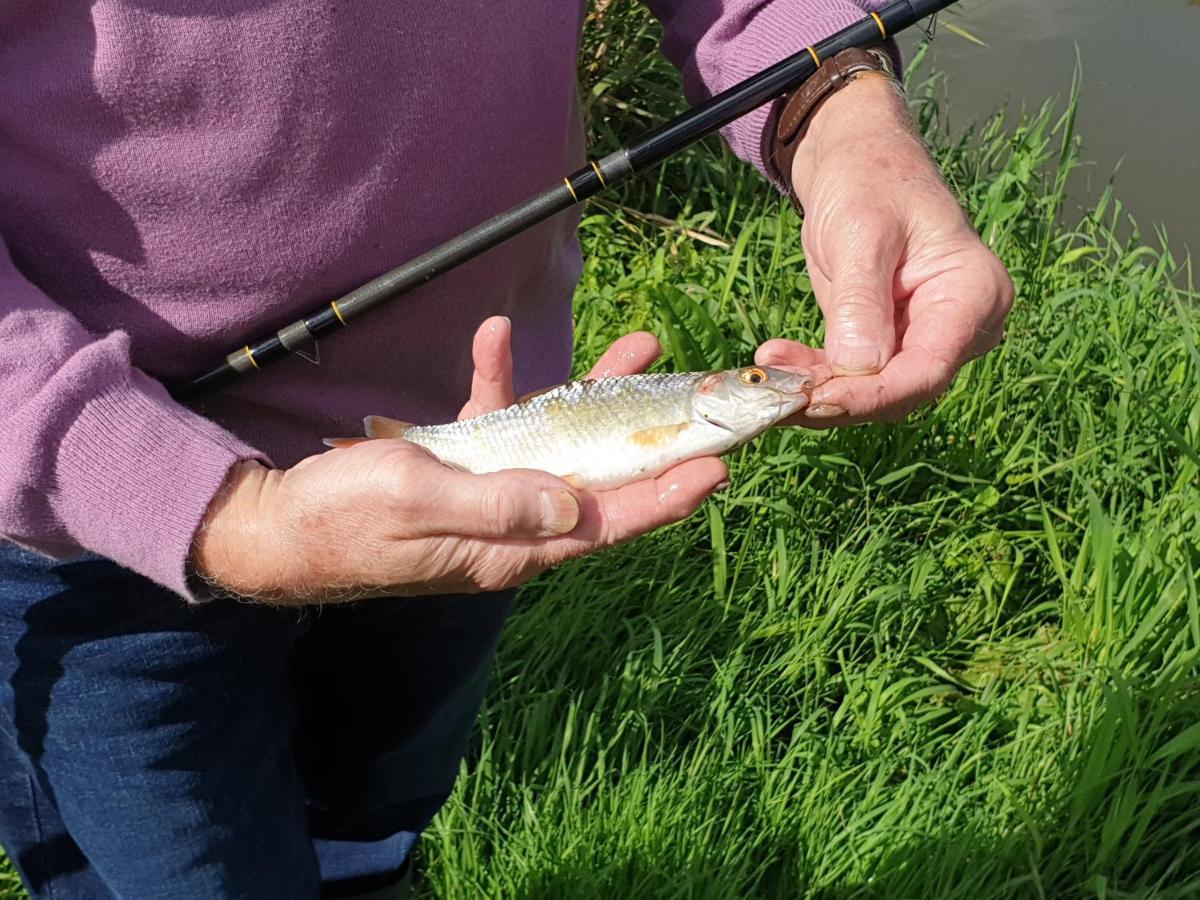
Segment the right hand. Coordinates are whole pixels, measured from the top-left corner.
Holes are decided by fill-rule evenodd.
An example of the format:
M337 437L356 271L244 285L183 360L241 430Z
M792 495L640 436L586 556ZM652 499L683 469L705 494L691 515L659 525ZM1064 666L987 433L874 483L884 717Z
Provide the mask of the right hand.
M278 604L326 603L369 597L489 591L516 586L555 564L621 543L689 515L728 475L723 462L713 458L692 459L659 476L607 491L578 490L549 473L519 469L478 476L452 470L424 449L402 440L374 440L308 457L288 470L271 470L253 461L235 465L198 531L191 562L194 573L223 591ZM465 413L476 415L512 402L508 322L494 317L481 326L474 347L476 375ZM596 365L593 375L642 372L658 355L658 343L651 335L636 332L615 342Z

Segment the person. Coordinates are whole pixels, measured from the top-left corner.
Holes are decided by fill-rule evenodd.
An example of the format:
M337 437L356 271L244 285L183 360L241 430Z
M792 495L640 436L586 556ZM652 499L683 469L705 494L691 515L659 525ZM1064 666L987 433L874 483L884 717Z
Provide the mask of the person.
M0 840L34 897L268 898L364 895L400 883L417 836L450 792L481 701L487 670L516 585L560 561L601 550L687 516L728 477L719 459L693 459L655 479L594 493L531 470L477 476L451 470L409 444L382 440L319 453L321 436L347 433L368 412L427 422L494 409L569 375L572 293L580 268L576 212L557 216L320 344L320 366L292 359L190 407L173 401L163 385L205 369L231 344L248 340L546 187L584 161L574 67L583 3L333 3L328 0L103 0L90 4L6 3L0 15L0 419L6 455L0 478ZM775 339L757 350L758 363L829 371L799 423L818 428L899 416L944 390L959 367L998 342L1013 290L1001 264L979 240L915 135L905 104L887 78L857 77L813 112L789 172L806 217L802 238L814 290L827 324L823 349ZM651 0L692 100L724 88L865 15L868 0ZM640 372L659 352L651 334L630 333L598 360L596 374ZM725 130L733 150L759 168L772 108L760 109Z

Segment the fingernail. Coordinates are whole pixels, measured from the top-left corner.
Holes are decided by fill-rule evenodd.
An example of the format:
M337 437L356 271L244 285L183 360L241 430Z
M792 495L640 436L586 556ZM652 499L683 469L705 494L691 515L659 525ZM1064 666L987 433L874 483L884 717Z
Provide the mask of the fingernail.
M832 404L817 404L805 409L805 415L811 418L831 418L846 415L847 410L840 406Z
M880 370L883 361L878 346L866 344L860 345L844 344L839 346L836 353L832 355L831 364L846 373L874 373Z
M577 526L580 513L578 502L572 494L564 490L544 490L540 495L542 535L561 535L569 533Z
M724 491L728 489L731 485L731 481L727 479L717 484L713 490L714 493L719 493Z

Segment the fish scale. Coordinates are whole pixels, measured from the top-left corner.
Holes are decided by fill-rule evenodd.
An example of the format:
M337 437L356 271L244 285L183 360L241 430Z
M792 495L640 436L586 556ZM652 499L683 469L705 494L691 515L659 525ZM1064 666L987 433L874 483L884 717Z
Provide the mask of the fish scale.
M470 419L440 425L410 426L388 420L368 420L369 437L399 437L426 448L445 463L478 474L516 468L543 470L567 479L581 487L608 488L660 473L677 463L697 456L719 455L741 445L805 404L812 381L808 376L768 368L754 367L728 371L642 374L570 382L506 408Z
M574 471L576 464L606 451L626 456L629 469L637 469L656 454L620 446L630 433L681 422L691 417L687 405L690 390L705 373L662 373L572 382L509 407L476 418L439 426L415 426L404 432L404 438L425 447L442 459L472 472L484 472L504 468L537 468L585 481L584 473Z

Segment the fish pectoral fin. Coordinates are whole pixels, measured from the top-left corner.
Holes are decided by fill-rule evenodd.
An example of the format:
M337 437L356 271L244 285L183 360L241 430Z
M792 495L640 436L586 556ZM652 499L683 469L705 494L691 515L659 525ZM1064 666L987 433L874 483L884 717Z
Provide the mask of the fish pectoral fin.
M734 433L736 430L725 423L718 420L707 415L701 414L701 417L710 424L729 432Z
M686 421L678 423L651 427L634 432L627 436L629 441L640 446L651 447L661 446L668 443L692 423Z
M369 439L365 437L327 437L322 439L322 443L329 447L337 449L344 449L364 442Z
M412 427L412 423L402 421L374 415L368 415L363 419L366 437L370 439L387 439L402 438L407 430Z

